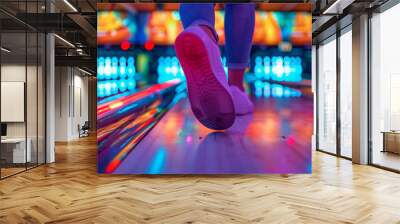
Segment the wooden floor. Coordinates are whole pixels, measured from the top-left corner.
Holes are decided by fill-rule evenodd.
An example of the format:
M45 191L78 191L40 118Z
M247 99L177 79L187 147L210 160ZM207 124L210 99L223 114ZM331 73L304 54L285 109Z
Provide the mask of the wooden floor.
M5 177L10 176L17 173L25 171L25 167L21 168L1 168L1 173L2 177Z
M313 175L297 175L281 176L277 175L205 176L111 176L96 174L96 143L94 138L87 139L67 144L58 144L55 164L40 167L0 181L0 223L173 223L400 223L400 175L368 166L352 165L349 161L340 159L321 153L313 153Z

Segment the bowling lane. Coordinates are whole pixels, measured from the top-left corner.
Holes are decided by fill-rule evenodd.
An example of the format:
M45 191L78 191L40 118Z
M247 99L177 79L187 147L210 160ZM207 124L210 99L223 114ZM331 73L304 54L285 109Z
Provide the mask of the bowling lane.
M98 101L97 114L98 171L101 173L111 173L130 152L136 145L161 118L179 99L186 96L185 84L177 82L169 82L161 84L157 84L141 90L123 93Z
M212 131L202 126L193 116L186 98L180 100L159 122L135 148L130 152L113 173L120 174L249 174L272 173L311 173L311 138L313 126L313 103L311 98L303 97L283 97L278 94L278 98L270 97L254 96L253 100L256 106L254 114L237 117L235 124L228 131Z

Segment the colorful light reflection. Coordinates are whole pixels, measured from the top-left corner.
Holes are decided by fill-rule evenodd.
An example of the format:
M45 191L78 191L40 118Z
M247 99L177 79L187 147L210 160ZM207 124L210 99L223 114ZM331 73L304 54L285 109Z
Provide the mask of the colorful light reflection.
M138 69L133 56L127 57L122 56L118 57L98 57L98 97L101 98L106 97L127 91L131 91L135 89L136 85L136 72ZM302 75L303 72L302 61L301 57L287 56L257 56L252 64L254 64L253 70L255 79L263 81L294 82L299 82L303 80ZM184 81L185 77L181 66L176 56L162 56L157 59L157 83L163 83L174 80L180 81ZM291 93L287 93L287 90L283 90L281 95L280 90L276 90L276 95L289 96L295 96ZM228 69L226 65L226 57L222 57L221 60L226 74L228 73Z
M133 149L136 145L155 124L168 109L177 102L180 98L185 97L184 90L178 82L167 82L162 84L158 84L138 92L125 95L124 93L110 97L108 99L100 101L97 108L97 116L98 128L97 132L99 169L99 173L112 173ZM152 169L155 173L162 167L156 164ZM160 164L160 161L155 163Z
M275 83L265 82L258 80L257 79L254 83L254 95L258 98L262 97L265 98L294 98L301 97L303 93L299 90Z
M269 81L267 80L290 82L300 82L302 79L303 68L302 64L302 60L300 57L286 56L285 57L281 56L271 56L273 57L267 56L262 57L258 55L255 59L254 67L253 69L255 77L260 80L264 80Z
M111 44L119 44L123 41L129 40L133 44L147 45L151 43L155 45L173 45L178 34L182 31L182 27L178 11L143 11L125 10L112 11L98 11L98 44L104 45ZM283 42L291 43L297 46L307 46L311 45L311 14L307 12L275 12L257 11L255 19L255 29L252 42L256 45L261 45L276 46ZM215 14L215 25L219 38L220 44L224 44L225 39L224 30L224 11L217 10Z

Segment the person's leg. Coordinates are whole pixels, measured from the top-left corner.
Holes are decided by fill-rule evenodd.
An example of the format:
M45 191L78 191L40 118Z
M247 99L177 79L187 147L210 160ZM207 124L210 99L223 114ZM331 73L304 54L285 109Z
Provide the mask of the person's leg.
M218 37L214 27L215 25L214 3L181 3L179 11L182 24L185 29L193 25L198 25L202 27L205 31L217 41Z
M255 15L255 3L232 3L225 5L225 33L227 62L229 80L229 84L235 86L244 91L243 82L244 74L245 70L249 65L250 54L254 29Z
M175 41L175 50L185 75L187 84L188 96L192 111L196 118L205 126L212 129L221 130L229 128L234 122L236 114L235 107L221 59L220 50L217 41L217 36L214 27L215 18L214 15L214 4L181 4L180 13L182 22L184 27L184 31L178 35Z

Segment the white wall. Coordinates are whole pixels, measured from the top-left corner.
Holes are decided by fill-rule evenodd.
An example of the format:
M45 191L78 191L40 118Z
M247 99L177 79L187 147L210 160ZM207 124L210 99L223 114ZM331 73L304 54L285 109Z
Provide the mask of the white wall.
M79 133L77 128L78 124L83 125L85 121L88 121L88 104L89 106L88 99L88 78L80 75L75 75L74 80L75 91L74 92L75 108L74 106L75 113L72 113L75 115L73 120L72 121L72 135L76 137L78 137Z
M1 81L14 81L25 82L25 73L26 75L25 68L26 70L25 65L21 66L23 65L13 64L15 65L2 65L1 68ZM25 137L25 123L23 122L19 122L15 123L7 123L7 137ZM5 110L8 108L1 108L1 110Z
M55 130L56 128L55 137L55 141L70 141L79 137L78 129L78 125L83 125L85 121L88 121L88 78L84 76L85 75L75 68L69 67L56 67L56 80L55 87L56 85L55 100Z
M65 67L56 67L55 70L55 141L67 141L69 138L69 126L68 122L69 112L69 89L70 81L69 72L69 68Z
M44 115L44 79L43 81L44 75L41 67L27 65L27 67L23 64L3 64L1 67L1 82L22 82L26 83L26 92L27 90L26 105L22 108L22 112L27 114L27 120L22 122L6 122L7 126L7 137L12 138L24 138L26 136L30 139L32 154L32 161L36 163L36 158L39 158L38 162L43 163L44 159L45 141L44 137L45 133L44 128L45 124ZM10 110L10 108L1 108L1 110ZM24 94L24 90L22 90L22 94ZM36 153L40 153L38 157ZM2 96L3 98L8 96Z
M30 74L36 74L36 67L32 66L25 67L25 65L11 64L5 64L1 66L1 81L7 82L8 81L26 82L25 78L26 74L26 68L29 75L28 78L29 83L29 87L36 86L36 80L32 80L30 77ZM7 123L7 131L8 137L25 137L25 122L14 122L10 123ZM27 112L31 112L33 106L36 112L37 101L36 96L36 88L27 88L27 106L31 108ZM34 124L29 123L28 128L35 126L34 128L36 131L36 121L37 117L36 113L27 113L28 122L34 122ZM0 108L3 110L7 110L7 108ZM28 129L28 138L29 136L30 131Z

